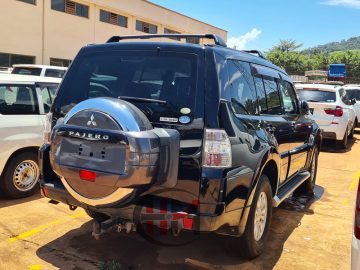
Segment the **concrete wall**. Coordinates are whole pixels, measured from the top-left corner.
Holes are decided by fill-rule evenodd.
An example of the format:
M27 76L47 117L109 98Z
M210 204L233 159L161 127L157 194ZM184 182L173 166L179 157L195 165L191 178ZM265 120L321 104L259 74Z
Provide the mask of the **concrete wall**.
M74 1L89 6L89 18L80 17L57 11L51 9L51 0L37 0L37 6L14 0L1 0L0 9L0 52L5 53L30 55L35 56L37 64L50 64L50 58L73 59L76 54L82 46L91 43L102 43L114 35L145 34L135 30L136 19L142 20L157 25L159 34L164 32L164 28L168 28L183 33L212 33L220 35L226 40L228 35L226 31L154 4L144 0L76 0ZM102 9L128 17L128 27L126 28L105 23L99 20L100 9Z

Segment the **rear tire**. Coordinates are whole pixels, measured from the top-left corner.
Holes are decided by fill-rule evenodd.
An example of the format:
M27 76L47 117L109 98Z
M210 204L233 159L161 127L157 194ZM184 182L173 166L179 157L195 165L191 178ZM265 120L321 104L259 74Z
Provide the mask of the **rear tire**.
M348 129L347 127L344 135L344 136L342 140L338 141L338 146L342 149L347 149L348 137Z
M101 213L88 209L84 209L87 214L93 219L98 222L102 222L108 220L110 217L105 214Z
M294 193L297 197L299 195L310 194L314 194L314 190L316 182L318 163L318 159L319 151L317 146L315 146L313 152L311 162L309 167L310 177L310 178L297 188Z
M38 182L40 172L38 164L38 157L36 153L32 152L25 152L17 155L10 159L4 171L0 184L1 191L5 193L6 196L16 199L17 198L22 198L30 196L37 190L39 185Z
M252 205L251 206L245 230L243 234L240 239L236 241L237 248L242 256L247 259L252 259L258 257L263 251L270 227L271 220L272 214L272 199L273 195L269 179L266 175L261 175L256 192L255 193Z

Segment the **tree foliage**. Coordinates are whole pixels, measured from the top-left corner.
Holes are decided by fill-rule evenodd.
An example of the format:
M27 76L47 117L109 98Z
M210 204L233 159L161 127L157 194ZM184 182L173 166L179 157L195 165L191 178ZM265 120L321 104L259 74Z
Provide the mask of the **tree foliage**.
M288 74L304 75L305 71L310 70L328 70L330 64L341 63L346 64L347 70L347 76L359 79L360 81L360 50L355 50L339 51L327 53L319 49L315 50L310 53L308 51L304 52L296 51L296 46L293 46L292 49L286 50L280 49L284 41L280 41L279 45L273 47L266 55L270 61L286 70ZM295 40L293 44L298 44Z

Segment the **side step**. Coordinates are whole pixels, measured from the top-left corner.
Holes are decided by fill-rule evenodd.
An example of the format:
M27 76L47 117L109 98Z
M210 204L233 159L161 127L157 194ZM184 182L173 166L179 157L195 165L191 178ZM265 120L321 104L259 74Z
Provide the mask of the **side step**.
M273 207L278 207L280 204L282 202L287 198L304 182L308 179L310 178L310 172L306 171L299 173L291 178L288 182L281 187L279 188L278 193L273 199Z

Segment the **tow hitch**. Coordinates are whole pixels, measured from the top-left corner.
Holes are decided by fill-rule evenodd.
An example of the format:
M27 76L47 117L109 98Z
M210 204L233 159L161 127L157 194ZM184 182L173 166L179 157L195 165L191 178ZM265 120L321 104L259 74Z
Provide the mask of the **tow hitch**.
M130 233L132 231L136 231L136 227L134 223L128 221L123 219L113 219L111 218L102 222L96 222L96 220L93 224L93 229L92 236L97 240L99 240L101 235L111 230L112 228L116 227L117 231L117 232L126 231L126 233Z

